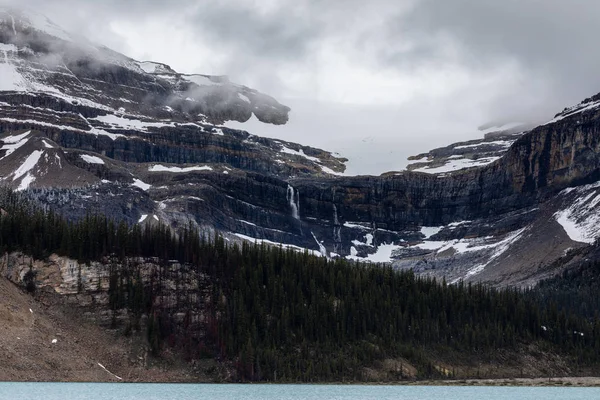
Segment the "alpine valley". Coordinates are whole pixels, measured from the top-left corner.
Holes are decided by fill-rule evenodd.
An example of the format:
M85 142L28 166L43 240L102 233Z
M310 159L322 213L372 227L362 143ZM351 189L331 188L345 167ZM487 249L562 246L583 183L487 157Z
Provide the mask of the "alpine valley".
M228 122L256 119L266 124L287 124L290 109L269 96L220 76L182 74L159 62L138 61L67 32L36 12L0 8L0 181L26 200L75 224L95 214L144 232L164 226L175 235L193 231L231 246L248 242L290 248L320 257L326 263L353 261L385 263L395 270L413 270L416 276L459 285L471 282L497 288L526 288L599 258L600 216L600 94L559 113L540 127L516 124L482 128L483 139L454 144L412 157L407 170L387 172L379 176L345 176L345 159L333 152L275 139L228 127ZM22 285L29 270L35 269L35 286L86 310L88 318L107 325L114 314L88 311L93 305L113 303L107 291L111 284L106 262L78 260L58 254L39 258L23 250L4 254L0 267L3 277ZM133 358L129 380L179 380L172 365L167 375L145 375L148 352L139 347ZM413 369L409 355L394 363L397 376L421 376L436 356L420 354ZM96 368L87 375L52 375L49 379L112 379L107 370L83 364L72 366L72 371ZM50 315L39 325L40 335L49 335L57 317L64 332L78 332L66 318ZM184 282L172 280L169 287L184 286L197 296L210 296L198 288L206 276L198 273ZM195 367L213 371L222 380L232 379L233 363ZM99 339L93 344L77 344L90 360L108 350L93 347L111 340ZM559 368L550 355L543 353L550 372L569 374L568 362ZM115 354L125 350L111 350L112 366L122 372L130 367ZM42 306L12 293L15 304L36 310ZM445 376L456 376L446 360L432 369ZM462 361L463 376L473 376L481 370ZM159 263L148 259L140 262L150 270ZM244 369L245 378L253 379L257 372ZM389 379L378 372L372 370L372 379ZM34 310L18 318L29 321ZM131 348L133 339L118 349ZM488 376L495 376L489 360ZM545 372L529 370L531 377ZM1 285L6 295L13 289ZM15 379L13 369L5 375Z

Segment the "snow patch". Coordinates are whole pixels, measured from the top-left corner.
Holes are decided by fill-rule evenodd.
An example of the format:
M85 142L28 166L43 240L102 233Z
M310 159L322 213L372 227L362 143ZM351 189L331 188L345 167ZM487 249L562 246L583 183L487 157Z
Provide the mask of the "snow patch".
M299 151L295 150L289 148L285 146L282 146L282 148L279 152L283 153L302 157L314 162L320 163L321 161L320 159L315 157L309 156L304 153L303 149L297 150Z
M497 145L506 147L510 147L515 141L516 140L513 140L509 141L499 141L481 142L473 144L467 145L463 145L454 147L454 149L460 149L473 148L488 145Z
M366 258L356 257L356 250L353 246L351 249L351 255L346 257L348 259L353 259L359 261L368 261L374 263L390 263L393 261L392 256L394 251L400 248L400 246L392 244L382 244L377 247L376 253L372 254L368 254Z
M453 159L449 160L443 165L439 167L424 167L413 170L416 172L422 172L430 174L436 174L452 172L468 168L479 167L487 165L492 163L502 157L487 157L474 160L464 158L458 159Z
M28 174L24 177L16 190L17 191L22 191L28 189L30 185L34 182L36 178L30 173L26 173Z
M28 142L29 139L27 138L32 131L28 131L20 135L10 136L3 139L4 145L0 149L1 150L7 150L3 158L7 157L19 148Z
M222 83L212 81L208 76L200 75L195 75L197 74L193 75L182 75L183 78L187 80L200 86L222 86Z
M576 106L570 108L566 110L558 115L553 119L542 125L546 125L560 121L568 117L588 111L600 107L600 101L597 101L589 103L581 103Z
M131 130L136 130L146 132L148 127L153 127L157 128L173 126L173 123L159 122L151 122L143 121L136 119L127 118L123 116L119 116L112 114L105 115L93 118L89 118L92 120L96 120L105 124L109 125L114 128L120 129Z
M86 162L92 164L105 164L105 163L100 157L82 154L80 157L82 159Z
M142 181L138 179L134 179L132 186L135 186L145 191L149 190L151 188L151 184L147 184Z
M206 166L183 167L168 167L161 165L154 165L148 168L150 172L162 172L179 173L183 173L197 171L212 171L213 169L212 167Z
M328 258L329 258L329 255L326 248L323 244L323 243L319 241L312 231L311 230L311 234L318 245L321 256Z
M370 230L370 228L363 225L357 222L345 222L343 225L348 228L350 228L355 229L353 228L364 230Z
M159 66L159 64L152 62L139 62L138 65L144 72L151 74L155 73L157 69Z
M429 239L430 237L435 235L440 232L443 228L444 227L422 227L421 230L421 234L424 235L425 239Z
M97 362L98 366L99 366L105 371L114 377L119 380L122 380L122 378L116 375L111 372L105 367L102 364L98 363Z
M241 234L237 233L233 233L233 235L245 240L252 242L255 242L259 244L264 244L274 246L282 246L283 248L287 248L298 251L302 252L307 251L312 255L321 256L321 253L313 250L307 249L294 245L275 242L264 239L258 239L254 238Z
M13 173L13 181L18 179L27 173L32 170L39 161L41 157L45 152L40 150L36 150L30 154L25 160L21 166Z
M577 188L569 188L562 191L560 195L567 195L574 192L577 197L575 200L568 202L568 207L554 214L555 219L563 228L571 240L582 243L593 244L600 235L600 215L597 211L597 207L600 202L600 194L596 191L600 186L600 182L594 184L582 186Z
M338 172L335 171L328 167L321 165L320 166L321 170L326 173L331 175L344 176L344 173Z

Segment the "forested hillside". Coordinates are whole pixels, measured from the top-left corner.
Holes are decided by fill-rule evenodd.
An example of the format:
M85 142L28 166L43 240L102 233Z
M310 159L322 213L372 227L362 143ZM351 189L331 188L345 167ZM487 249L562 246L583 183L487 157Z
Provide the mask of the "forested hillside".
M185 359L212 358L231 366L235 374L231 379L246 381L309 381L366 380L365 369L385 359L405 360L417 368L412 378L452 377L456 372L437 367L431 360L430 354L460 354L467 358L487 357L499 351L519 352L528 345L558 354L577 368L595 368L600 360L600 325L597 315L598 305L594 293L597 266L545 283L537 290L524 293L514 289L498 290L479 285L450 284L416 276L410 272L399 272L383 265L369 265L338 259L332 260L286 249L261 245L231 245L221 238L204 238L192 229L183 229L178 236L163 225L130 226L115 223L101 216L91 216L74 223L38 208L13 192L1 191L0 249L4 253L19 250L41 259L55 253L84 261L103 260L110 275L109 297L114 316L121 309L128 309L129 322L122 327L124 332L139 331L145 335L154 354L158 357L167 349L179 351ZM205 277L191 295L176 296L176 303L165 301L165 292L183 290L191 273ZM133 257L158 258L161 268L148 279L142 279L147 274L129 261ZM33 268L26 278L28 289L35 292L35 272ZM186 266L176 271L167 268L168 260L177 260ZM408 373L400 366L394 379L408 378ZM167 285L165 277L174 275L175 285Z

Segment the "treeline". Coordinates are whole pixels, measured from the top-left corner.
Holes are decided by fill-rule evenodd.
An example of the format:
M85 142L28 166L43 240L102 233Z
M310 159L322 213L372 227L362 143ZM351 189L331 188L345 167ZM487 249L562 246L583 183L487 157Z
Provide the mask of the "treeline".
M89 215L78 221L69 221L51 211L45 211L31 203L21 194L5 189L0 189L0 213L2 217L0 227L0 252L21 250L37 259L42 259L53 253L68 256L84 263L113 255L121 259L128 257L156 257L167 260L174 259L184 263L198 263L201 255L206 255L205 251L200 254L201 237L192 229L183 229L176 236L170 228L161 224L147 225L143 227L139 225L130 226L124 222L117 223L101 215Z
M110 259L119 261L107 263L110 278L109 293L111 309L129 309L138 324L144 315L149 346L158 354L166 346L176 347L190 357L211 357L234 366L238 379L246 381L303 381L366 380L364 369L383 359L405 359L417 367L419 377L447 376L450 372L437 370L425 356L429 350L459 352L476 357L503 349L518 351L526 344L535 344L568 357L578 366L594 365L600 361L600 325L590 312L560 305L566 298L552 290L524 293L513 289L497 290L480 285L451 285L382 266L322 258L286 249L253 244L231 245L219 237L206 240L190 227L175 235L169 228L156 224L143 227L115 223L100 216L89 216L77 222L69 222L50 212L43 212L25 201L18 193L0 192L0 248L3 252L21 250L40 258L56 253L83 261ZM151 274L128 261L128 257L152 257L160 260L158 270ZM192 274L205 277L195 296L177 297ZM163 307L159 297L165 294L165 285L177 296L176 307ZM169 278L169 259L186 265ZM193 314L203 316L193 324L188 316ZM166 279L174 279L168 286L160 282ZM590 306L597 310L598 304L590 300ZM402 369L395 378L403 379Z
M530 291L529 295L533 296L538 302L543 303L556 308L568 314L575 314L590 319L600 319L600 262L596 261L591 261L564 271L560 275L540 282L534 291Z
M238 361L238 369L242 377L249 380L274 380L275 376L308 381L315 378L331 380L343 377L360 380L364 379L363 368L377 360L402 357L418 365L421 377L442 376L426 360L422 349L460 352L477 357L503 349L519 350L522 344L536 343L572 357L576 365L590 365L599 361L600 339L600 325L597 320L591 321L558 308L553 301L548 308L534 296L513 289L497 290L480 285L451 285L426 278L420 278L409 272L394 271L390 267L356 264L341 260L332 261L295 252L245 245L241 250L231 249L226 252L240 258L228 294L221 322L218 340L223 353Z

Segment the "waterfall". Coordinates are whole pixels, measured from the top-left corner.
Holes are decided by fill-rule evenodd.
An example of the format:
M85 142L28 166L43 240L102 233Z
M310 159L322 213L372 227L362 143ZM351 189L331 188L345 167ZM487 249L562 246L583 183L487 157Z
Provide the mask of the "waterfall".
M327 258L328 259L329 259L329 255L327 251L325 246L320 242L319 241L312 231L311 230L311 235L312 235L314 239L317 243L319 247L319 250L322 256Z
M339 221L337 208L335 204L333 204L333 217L334 225L333 230L334 248L334 252L338 254L340 253L341 237L341 225Z
M340 225L338 217L337 207L334 203L333 205L333 209L334 213L333 214L334 220L334 224L335 226L339 226Z
M294 190L294 189L290 184L289 186L288 184L286 197L289 204L292 210L292 214L293 218L298 219L300 219L299 212L300 211L299 206L299 192Z

